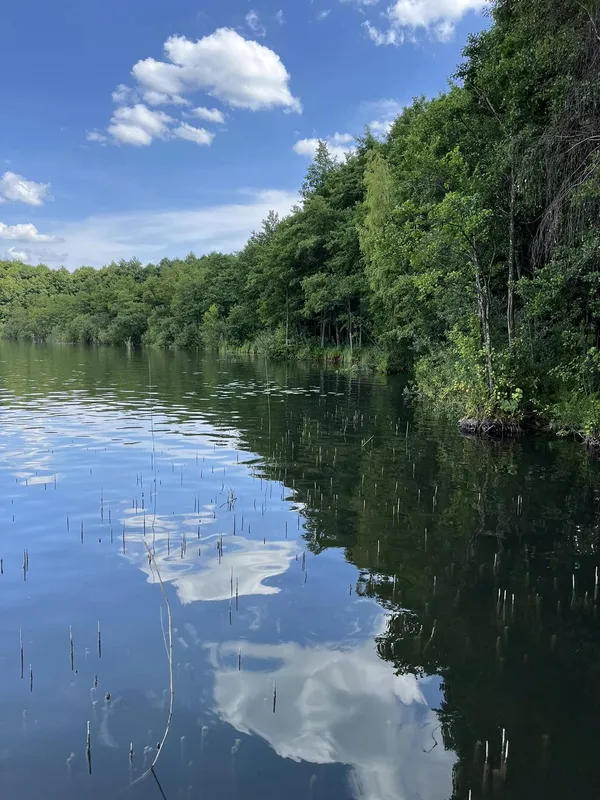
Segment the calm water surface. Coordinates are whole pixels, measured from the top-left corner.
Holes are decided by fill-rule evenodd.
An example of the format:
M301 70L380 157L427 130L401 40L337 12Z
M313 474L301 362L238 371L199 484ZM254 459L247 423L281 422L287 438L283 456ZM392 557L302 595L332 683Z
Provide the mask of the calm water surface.
M600 795L600 628L598 618L599 468L574 443L534 439L507 445L461 438L453 427L404 405L400 380L345 375L306 368L178 354L0 344L0 797L4 800L199 798L226 800L442 800L469 798L592 798ZM172 615L174 707L169 733L152 776L138 780L153 761L169 716L168 611L156 571L164 583ZM89 721L91 772L85 743Z

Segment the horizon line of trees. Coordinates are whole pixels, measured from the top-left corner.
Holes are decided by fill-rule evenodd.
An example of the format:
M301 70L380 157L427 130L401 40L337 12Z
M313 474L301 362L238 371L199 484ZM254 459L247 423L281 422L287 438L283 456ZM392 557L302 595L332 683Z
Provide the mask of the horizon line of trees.
M302 200L284 220L272 213L240 252L162 261L144 266L134 258L96 270L85 266L73 272L0 261L0 326L6 338L187 348L243 347L281 357L345 348L350 364L369 348L381 368L411 372L419 394L470 418L538 419L557 429L596 438L600 436L600 4L591 0L494 0L490 5L491 26L470 38L448 90L433 99L417 98L400 114L383 141L366 131L344 162L335 161L322 141L301 188Z

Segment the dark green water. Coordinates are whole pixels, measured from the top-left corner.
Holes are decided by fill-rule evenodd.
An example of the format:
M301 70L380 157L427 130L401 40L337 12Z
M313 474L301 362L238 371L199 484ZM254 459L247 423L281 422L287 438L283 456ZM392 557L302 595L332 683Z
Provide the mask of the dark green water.
M506 444L471 440L403 403L401 381L349 376L307 368L163 353L146 354L0 343L0 797L4 800L79 800L85 798L199 798L222 800L394 800L468 798L592 798L600 796L600 628L597 611L599 468L573 443L536 439ZM167 608L146 545L163 580L172 613L174 705L169 734L155 766L161 789L151 775L136 783L153 760L166 726L170 707ZM91 775L85 748L89 720Z

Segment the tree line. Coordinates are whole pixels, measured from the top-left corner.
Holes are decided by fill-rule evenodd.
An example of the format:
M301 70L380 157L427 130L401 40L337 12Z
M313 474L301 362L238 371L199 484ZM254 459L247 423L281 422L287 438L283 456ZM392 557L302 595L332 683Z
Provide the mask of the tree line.
M495 0L489 4L490 25L470 39L447 91L432 99L418 98L400 114L383 140L366 131L343 162L335 160L322 141L301 188L301 200L286 219L271 214L240 252L169 260L143 265L135 259L99 269L58 270L0 261L0 323L4 337L137 346L246 349L276 357L300 357L326 353L350 365L366 361L382 369L410 372L416 392L466 418L520 424L531 421L593 439L600 437L600 7L596 0Z

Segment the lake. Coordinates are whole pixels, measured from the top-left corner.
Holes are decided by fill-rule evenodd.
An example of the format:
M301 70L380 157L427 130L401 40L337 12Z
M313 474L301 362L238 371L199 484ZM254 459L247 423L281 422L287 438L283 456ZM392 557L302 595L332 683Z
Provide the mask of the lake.
M538 437L503 443L464 438L448 423L403 400L403 379L338 373L314 367L188 354L1 343L0 354L0 796L5 800L80 800L84 798L214 798L220 800L448 800L452 798L592 798L600 791L597 749L600 741L599 466L574 442Z

